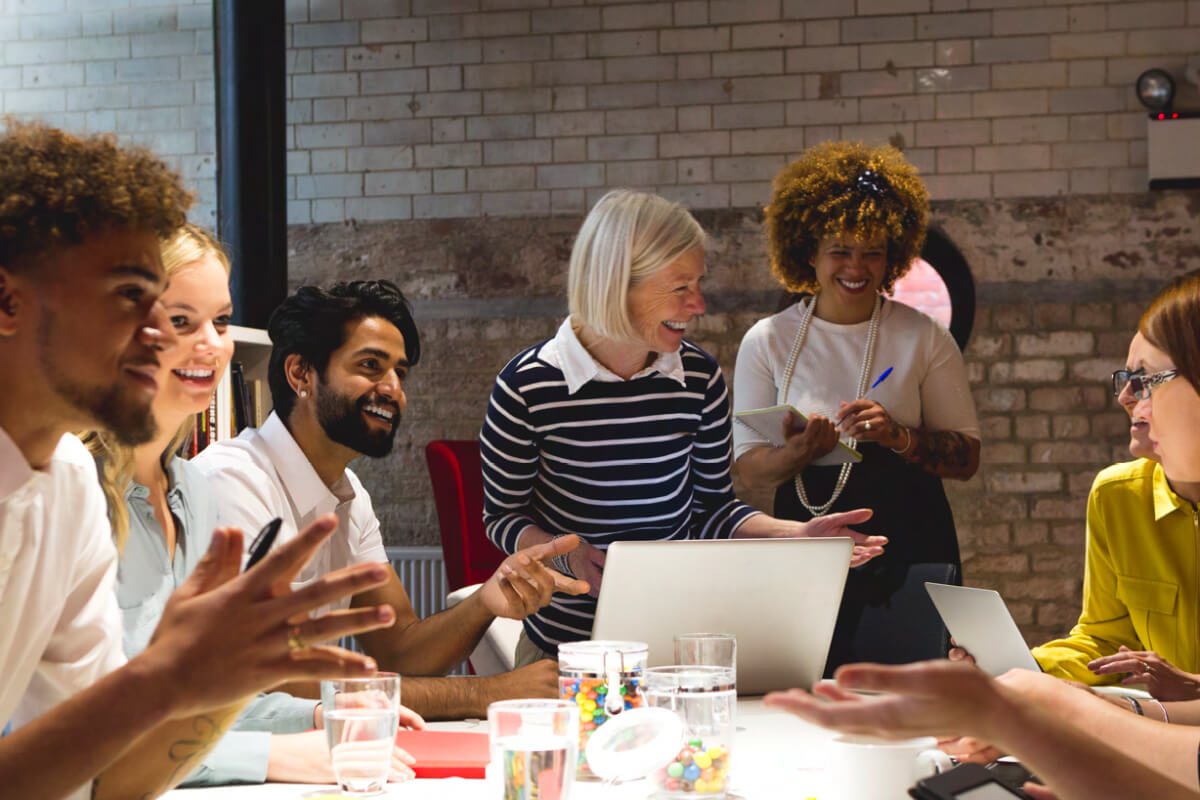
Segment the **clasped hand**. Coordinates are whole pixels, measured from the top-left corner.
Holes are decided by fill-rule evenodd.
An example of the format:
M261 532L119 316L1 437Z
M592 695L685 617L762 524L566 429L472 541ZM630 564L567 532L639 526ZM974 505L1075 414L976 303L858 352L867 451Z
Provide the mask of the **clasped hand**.
M1092 660L1087 666L1094 674L1101 675L1128 673L1121 681L1122 685L1144 684L1151 696L1160 701L1180 701L1200 698L1200 676L1188 673L1164 659L1154 651L1133 651L1122 645L1117 653Z

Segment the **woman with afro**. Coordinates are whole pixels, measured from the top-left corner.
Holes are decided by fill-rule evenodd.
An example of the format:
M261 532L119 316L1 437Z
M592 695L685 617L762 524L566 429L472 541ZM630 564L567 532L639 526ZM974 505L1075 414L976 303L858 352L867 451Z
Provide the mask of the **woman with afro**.
M810 149L777 176L765 218L772 274L800 299L780 312L756 323L745 335L737 357L733 395L736 412L789 403L809 418L807 425L788 416L780 448L744 424L734 426L734 452L740 476L749 488L776 488L774 515L800 521L846 509L869 507L876 513L860 530L889 537L883 555L850 573L827 665L829 671L848 660L887 659L890 648L855 635L864 607L884 605L905 580L910 564L929 562L961 564L953 519L942 485L942 478L968 479L977 471L980 447L979 426L961 354L949 331L923 313L886 297L922 250L928 215L928 193L913 168L895 148L829 141ZM863 455L859 463L838 463L839 439ZM893 631L888 637L906 637L907 631Z

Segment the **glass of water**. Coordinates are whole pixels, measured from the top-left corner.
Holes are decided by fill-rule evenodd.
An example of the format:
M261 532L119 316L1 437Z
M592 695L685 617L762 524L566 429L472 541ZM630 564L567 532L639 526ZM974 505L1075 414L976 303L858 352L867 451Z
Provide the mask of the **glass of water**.
M578 704L568 700L530 700L497 701L488 706L488 717L492 770L503 783L502 797L506 800L528 800L532 798L556 798L567 800L575 778L580 717Z
M379 673L373 678L350 678L321 681L321 697L323 705L325 727L334 773L343 792L358 796L380 793L385 789L390 769L392 752L397 732L400 700L400 676L393 673Z
M737 652L735 635L730 633L711 633L704 632L677 634L674 638L675 665L698 665L728 668L733 670L736 677L736 664Z

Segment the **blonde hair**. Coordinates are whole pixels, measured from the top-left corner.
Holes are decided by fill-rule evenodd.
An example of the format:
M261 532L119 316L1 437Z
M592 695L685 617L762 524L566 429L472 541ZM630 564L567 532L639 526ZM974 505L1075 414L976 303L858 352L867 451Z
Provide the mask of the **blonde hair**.
M94 457L101 461L100 480L108 505L112 530L119 551L123 549L129 530L129 512L124 497L131 483L135 460L136 448L121 444L108 431L92 430L81 434L82 440ZM210 231L187 222L167 239L160 241L163 267L168 278L182 269L210 255L216 257L228 276L232 267L220 243ZM194 429L194 420L189 418L183 422L162 455L163 466Z
M569 264L568 287L569 313L575 322L587 326L606 339L621 342L638 341L638 336L630 315L628 296L630 288L644 281L694 248L703 246L706 236L700 225L688 211L678 204L656 195L624 189L609 191L593 207L582 224L573 246Z

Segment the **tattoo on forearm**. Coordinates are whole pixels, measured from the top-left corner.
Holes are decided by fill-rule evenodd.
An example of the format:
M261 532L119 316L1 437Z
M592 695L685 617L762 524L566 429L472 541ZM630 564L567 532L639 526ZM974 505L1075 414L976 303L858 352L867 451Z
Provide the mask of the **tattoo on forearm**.
M16 315L16 302L8 287L4 276L0 275L0 311L10 317Z
M972 445L969 437L957 431L931 431L921 430L918 435L914 434L915 444L909 458L936 475L958 475L964 473L970 467Z

